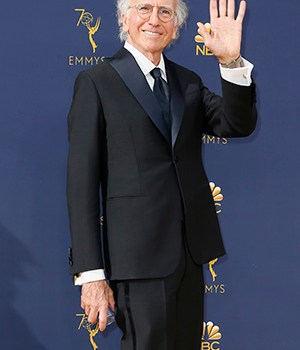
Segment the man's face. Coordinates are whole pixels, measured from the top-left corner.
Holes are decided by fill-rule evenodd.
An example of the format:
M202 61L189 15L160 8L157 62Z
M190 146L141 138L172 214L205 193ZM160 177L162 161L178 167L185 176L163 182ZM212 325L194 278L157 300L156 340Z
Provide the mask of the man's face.
M160 54L163 50L176 36L177 28L174 21L176 21L176 17L166 23L160 20L158 16L159 7L166 7L176 12L176 0L130 0L130 6L134 6L147 3L154 6L152 14L150 18L144 19L139 16L135 8L130 8L127 13L122 15L123 23L123 30L128 33L128 42L135 47L147 57Z

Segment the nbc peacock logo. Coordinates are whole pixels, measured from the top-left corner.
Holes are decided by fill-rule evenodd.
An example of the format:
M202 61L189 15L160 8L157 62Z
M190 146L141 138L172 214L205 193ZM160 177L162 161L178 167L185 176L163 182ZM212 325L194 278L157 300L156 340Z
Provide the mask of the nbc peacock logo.
M216 209L216 213L219 214L222 212L221 208L222 204L221 202L223 201L224 197L222 193L220 192L222 191L221 187L217 186L216 185L214 182L211 182L209 183L212 194L214 201Z
M212 321L210 321L206 323L204 321L203 326L202 341L201 350L221 350L220 345L220 340L222 339L222 335L220 331L220 327L216 325L214 325Z
M196 53L195 51L196 56L202 55L203 56L213 56L213 54L209 49L209 48L205 46L204 40L202 36L198 33L194 38L195 43L196 41ZM207 32L210 33L211 29L211 27L210 23L205 23L205 27Z

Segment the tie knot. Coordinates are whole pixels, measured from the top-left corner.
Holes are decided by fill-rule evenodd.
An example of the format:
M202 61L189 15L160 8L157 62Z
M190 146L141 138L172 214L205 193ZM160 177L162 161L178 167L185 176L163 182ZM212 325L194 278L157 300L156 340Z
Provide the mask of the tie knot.
M160 68L154 68L150 73L154 79L160 78L161 77L161 73Z

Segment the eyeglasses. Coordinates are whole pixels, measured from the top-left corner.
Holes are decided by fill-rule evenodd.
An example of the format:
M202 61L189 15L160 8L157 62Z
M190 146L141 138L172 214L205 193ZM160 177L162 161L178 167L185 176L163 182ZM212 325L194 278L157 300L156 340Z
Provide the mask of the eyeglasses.
M153 12L153 7L157 7L147 3L143 3L133 6L128 7L131 8L135 8L139 17L143 19L147 19L148 20L151 16ZM176 14L176 12L171 9L167 7L158 7L158 17L162 22L166 23L172 20Z

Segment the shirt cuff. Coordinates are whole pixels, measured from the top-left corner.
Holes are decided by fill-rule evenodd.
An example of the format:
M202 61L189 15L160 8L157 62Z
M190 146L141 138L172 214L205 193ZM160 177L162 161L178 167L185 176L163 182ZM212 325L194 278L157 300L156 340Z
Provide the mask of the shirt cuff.
M251 75L251 73L254 67L254 65L245 59L243 57L244 67L234 68L225 68L220 65L219 64L220 69L221 77L225 80L232 83L243 86L250 86L252 82Z
M80 286L84 283L87 283L106 279L105 274L103 269L95 269L97 270L92 270L83 272L79 274L80 275L74 277L74 283L76 286Z

